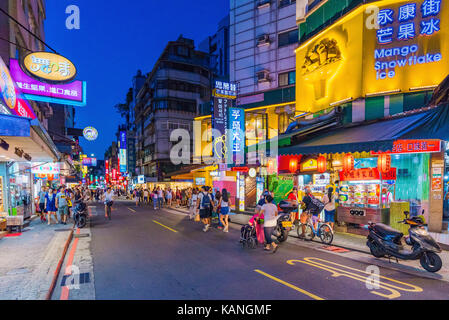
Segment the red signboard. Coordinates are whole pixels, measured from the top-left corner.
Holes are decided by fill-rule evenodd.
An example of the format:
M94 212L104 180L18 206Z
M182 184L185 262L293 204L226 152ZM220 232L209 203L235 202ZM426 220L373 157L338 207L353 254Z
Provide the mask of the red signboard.
M396 154L419 153L432 153L441 151L441 141L434 139L420 139L418 140L398 140L393 143L393 147L391 151L387 151L386 153ZM372 151L371 154L374 155L380 154L383 152L376 152Z
M233 167L232 166L231 171L244 172L248 172L249 170L249 168L247 167Z
M352 181L373 180L396 180L396 168L391 168L390 171L381 174L377 168L363 168L361 169L356 169L348 171L340 171L339 173L340 177L340 181Z

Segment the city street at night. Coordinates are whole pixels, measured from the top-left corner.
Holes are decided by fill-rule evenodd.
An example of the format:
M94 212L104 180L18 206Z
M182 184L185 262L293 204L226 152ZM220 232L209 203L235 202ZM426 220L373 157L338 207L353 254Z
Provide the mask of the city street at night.
M244 300L250 297L255 300L314 300L405 299L421 300L430 299L445 299L445 294L449 289L449 282L447 278L442 281L419 270L397 265L384 267L386 261L380 262L364 253L357 253L350 258L345 257L348 253L329 253L322 249L322 245L295 239L283 244L275 254L263 251L261 245L256 249L243 249L239 243L240 226L235 223L227 234L213 228L205 234L201 229L201 225L188 219L186 215L174 209L153 210L147 207L136 207L131 201L121 201L114 210L111 221L104 219L103 206L96 206L95 211L100 211L92 220L90 230L90 250L93 261L95 299L215 300ZM369 264L380 265L379 289L368 289L365 285L370 274L366 271ZM92 287L86 288L81 285L80 292L72 291L79 297L91 295Z

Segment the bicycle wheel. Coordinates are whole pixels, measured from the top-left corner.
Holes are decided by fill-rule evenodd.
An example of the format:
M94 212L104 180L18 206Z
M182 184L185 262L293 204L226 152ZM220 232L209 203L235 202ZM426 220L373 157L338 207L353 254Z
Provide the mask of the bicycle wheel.
M320 226L319 231L319 235L322 242L326 244L331 244L333 240L333 232L331 228L328 224L324 224Z
M311 225L309 224L305 224L305 230L304 235L303 237L302 235L303 231L302 227L304 224L300 223L297 226L297 233L299 238L302 238L309 241L313 240L313 239L315 236Z

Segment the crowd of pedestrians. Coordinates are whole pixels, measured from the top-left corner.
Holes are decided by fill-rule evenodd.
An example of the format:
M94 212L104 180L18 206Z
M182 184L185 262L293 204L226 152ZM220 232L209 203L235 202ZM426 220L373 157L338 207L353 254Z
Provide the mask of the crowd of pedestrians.
M105 196L108 196L107 192L101 189L91 190L85 187L66 188L64 185L57 188L47 187L43 186L38 194L37 201L38 201L37 212L40 217L41 222L47 222L49 226L54 220L54 224L61 224L66 225L69 219L73 218L73 208L78 201L82 201L86 202L93 201L99 202L105 200Z
M164 207L174 207L178 208L183 207L188 207L189 201L191 200L193 193L193 189L191 188L180 189L178 188L175 189L167 188L156 187L152 189L144 188L137 188L132 191L131 195L135 202L136 206L140 206L145 205L152 206L156 210L161 209Z

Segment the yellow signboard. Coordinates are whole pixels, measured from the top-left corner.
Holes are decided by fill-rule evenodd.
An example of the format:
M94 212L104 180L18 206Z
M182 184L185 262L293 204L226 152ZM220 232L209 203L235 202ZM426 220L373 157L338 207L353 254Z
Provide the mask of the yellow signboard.
M34 52L29 54L23 58L22 67L24 71L37 78L40 80L60 83L69 82L75 78L77 71L75 65L68 59L60 55L48 52Z
M318 167L317 163L317 159L310 159L305 161L300 164L300 172L309 171L316 171Z
M296 82L297 111L316 112L358 98L391 93L417 91L438 85L449 73L449 5L448 1L424 0L411 1L397 0L374 1L374 5L381 5L377 10L367 4L359 7L299 47L296 52L297 65Z

